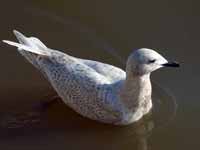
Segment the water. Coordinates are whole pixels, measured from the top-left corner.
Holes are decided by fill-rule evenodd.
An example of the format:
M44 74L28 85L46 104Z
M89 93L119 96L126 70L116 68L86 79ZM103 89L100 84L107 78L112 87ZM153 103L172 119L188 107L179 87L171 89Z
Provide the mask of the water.
M200 62L199 57L199 26L200 22L198 18L200 14L197 3L193 2L187 3L183 1L161 1L138 2L130 1L123 2L109 1L92 1L88 0L82 1L44 1L33 1L32 3L20 0L15 2L10 0L2 2L0 7L1 27L0 39L15 39L11 32L14 28L28 35L33 35L39 38L50 47L65 51L69 54L79 57L98 60L112 64L124 68L123 61L128 55L132 49L136 49L142 47L146 47L155 49L163 55L178 61L182 64L180 69L163 69L152 74L152 79L155 83L153 85L153 97L154 107L153 112L138 123L124 127L115 127L108 125L100 124L82 117L75 113L67 107L58 99L43 111L40 111L37 106L42 102L47 101L53 97L55 93L49 84L35 68L23 59L14 48L0 44L1 51L0 62L1 74L0 83L0 94L1 98L0 105L0 146L4 149L75 149L114 149L163 150L192 149L200 147L199 138L200 123L198 116L200 112L199 105L200 105L198 87L200 71L198 70Z

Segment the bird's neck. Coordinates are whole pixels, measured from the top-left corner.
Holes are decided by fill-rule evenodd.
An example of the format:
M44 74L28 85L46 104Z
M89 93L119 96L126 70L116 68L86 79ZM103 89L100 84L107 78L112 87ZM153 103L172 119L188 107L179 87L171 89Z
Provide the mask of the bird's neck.
M125 79L124 82L120 90L120 99L125 107L128 113L133 114L140 113L142 115L149 111L149 110L152 106L151 98L151 94L152 90L151 89L150 74L140 75L136 75L129 73L127 73L126 81Z

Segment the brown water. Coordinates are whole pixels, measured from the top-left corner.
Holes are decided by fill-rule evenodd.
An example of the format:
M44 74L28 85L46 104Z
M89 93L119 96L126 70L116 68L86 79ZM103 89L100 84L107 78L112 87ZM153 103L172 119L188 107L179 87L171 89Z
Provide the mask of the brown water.
M38 71L23 59L14 48L1 44L0 66L1 70L0 81L0 146L2 150L21 149L19 150L44 149L52 150L57 149L121 149L156 150L199 149L200 145L199 140L200 126L199 113L200 115L199 89L200 77L199 60L200 38L199 33L200 21L199 17L200 13L198 2L170 1L125 1L103 0L99 1L93 0L78 1L70 0L66 1L62 0L54 1L37 1L29 2L20 0L16 1L7 0L1 2L0 9L1 24L0 25L0 39L14 39L11 30L16 29L28 35L39 37L45 43L50 47L62 50L69 54L79 57L97 60L115 65L124 68L123 64L118 59L125 59L132 49L143 47L153 48L165 56L171 59L175 59L181 63L181 69L163 69L154 73L151 78L155 82L153 85L153 101L154 105L153 112L136 124L124 127L117 127L98 123L84 118L80 116L67 107L58 99L41 112L37 106L43 102L47 101L53 97L55 93L48 83L41 75ZM178 106L176 110L176 102Z

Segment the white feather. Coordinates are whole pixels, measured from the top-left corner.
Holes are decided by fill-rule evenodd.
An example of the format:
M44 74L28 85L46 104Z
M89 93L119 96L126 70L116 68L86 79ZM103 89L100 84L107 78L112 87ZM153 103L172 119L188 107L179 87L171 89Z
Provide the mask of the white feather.
M37 49L39 48L27 46L22 44L11 41L5 40L3 40L3 42L8 44L9 45L17 47L19 51L24 50L37 54L42 55L48 55L48 52L43 50Z

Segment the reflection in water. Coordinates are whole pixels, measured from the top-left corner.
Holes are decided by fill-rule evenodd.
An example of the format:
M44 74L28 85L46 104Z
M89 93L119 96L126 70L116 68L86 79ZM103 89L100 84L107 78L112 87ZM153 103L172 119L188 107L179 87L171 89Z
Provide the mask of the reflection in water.
M139 122L126 127L122 126L116 126L98 123L82 117L67 107L60 101L56 101L56 102L49 106L48 106L46 111L41 112L41 114L35 114L38 112L31 112L35 115L29 115L32 113L24 113L20 116L19 114L11 116L11 115L6 117L11 117L10 120L7 118L7 129L6 127L5 120L0 120L1 122L4 121L4 127L1 126L2 131L0 132L4 134L4 139L8 138L7 134L9 137L12 131L12 137L24 135L33 140L35 136L31 136L35 131L36 137L44 136L41 131L42 130L49 134L56 134L61 141L66 140L63 144L68 148L69 146L74 149L94 148L98 150L103 149L130 149L147 150L148 145L147 140L154 126L153 119L152 121L151 115L145 117ZM3 135L1 133L1 138Z
M144 118L144 119L137 123L126 127L122 127L103 124L84 118L83 117L76 114L71 110L67 110L61 103L59 108L57 103L57 108L55 105L51 107L51 111L50 108L47 113L48 114L50 118L48 119L49 125L50 123L52 127L58 126L58 122L62 123L63 128L65 135L66 138L71 137L75 139L79 139L78 146L79 147L85 148L106 149L124 149L131 148L145 150L147 149L147 139L153 128L153 122L150 116ZM57 115L61 117L60 118L56 118ZM53 113L57 111L57 114ZM61 127L59 124L59 128ZM54 118L52 115L55 116ZM59 111L56 110L59 109ZM132 145L132 147L129 146Z
M127 149L148 150L148 138L152 132L166 125L173 114L174 107L174 101L171 96L167 94L164 90L155 85L154 88L156 94L153 97L153 103L154 105L153 112L149 114L142 119L140 121L129 126L116 126L104 124L84 118L69 108L58 98L53 99L49 105L45 105L45 107L35 107L31 110L26 112L14 114L6 114L0 118L1 132L1 137L5 139L9 137L13 137L17 136L22 135L29 139L30 144L33 144L36 137L44 138L43 141L51 141L51 136L55 136L59 139L57 144L62 144L62 148L63 147L67 148L69 146L73 149L82 149L87 148L94 149ZM44 101L47 101L47 99L51 99L52 95L50 95L50 98L46 96ZM45 134L52 135L47 138Z

